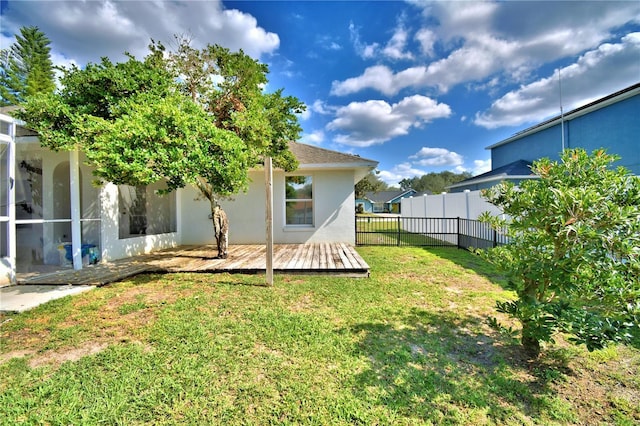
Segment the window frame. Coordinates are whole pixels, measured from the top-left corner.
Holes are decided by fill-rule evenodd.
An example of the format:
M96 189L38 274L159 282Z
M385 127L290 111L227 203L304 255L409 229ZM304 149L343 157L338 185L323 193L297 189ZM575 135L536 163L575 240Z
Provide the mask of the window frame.
M166 194L158 195L156 186L161 187L162 183L158 182L150 185L117 185L118 194L117 198L118 208L118 240L125 240L133 238L164 235L178 232L178 201L176 191ZM135 200L141 200L144 204L141 210L145 214L131 214L134 200L131 196L125 197L125 188L127 193L131 194L131 190L135 193ZM158 206L161 201L166 202L167 206L160 206L162 209L161 213L167 216L160 219L157 213ZM140 231L136 233L131 232L133 218L140 223L138 223ZM127 222L123 223L124 216L127 216ZM169 197L165 200L160 199L164 197Z
M290 174L286 174L284 180L284 201L283 199L284 209L283 213L284 215L283 222L286 229L309 229L315 227L315 199L314 195L315 189L315 176L311 173L294 173ZM311 180L311 198L287 198L287 179L293 177L304 177ZM310 216L311 220L311 223L288 223L287 207L288 203L295 203L297 202L310 202L311 208ZM305 219L306 217L306 211L305 213Z

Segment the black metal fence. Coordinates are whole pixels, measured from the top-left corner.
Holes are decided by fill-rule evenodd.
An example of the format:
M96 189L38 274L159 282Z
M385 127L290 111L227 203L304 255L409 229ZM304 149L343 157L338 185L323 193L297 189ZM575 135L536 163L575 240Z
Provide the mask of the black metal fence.
M479 221L459 218L441 218L362 216L356 215L356 245L409 246L447 247L468 248L489 248L508 243L504 230L494 230L488 225Z

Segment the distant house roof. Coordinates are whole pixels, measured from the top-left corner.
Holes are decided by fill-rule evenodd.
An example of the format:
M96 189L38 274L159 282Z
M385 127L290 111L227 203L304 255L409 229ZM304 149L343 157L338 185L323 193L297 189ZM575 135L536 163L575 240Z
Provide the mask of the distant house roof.
M355 184L359 181L378 165L377 161L364 158L357 155L347 154L315 146L291 141L289 144L289 149L297 159L299 163L299 170L320 169L356 169Z
M447 189L463 187L470 185L493 181L498 181L506 179L522 179L535 178L536 176L531 171L531 162L523 160L519 160L480 175L470 178L448 186Z
M370 192L365 193L365 198L374 203L391 203L399 201L399 199L411 196L417 192L412 189L407 190L394 190L390 191Z
M554 117L519 132L508 138L487 147L486 149L492 149L529 135L533 134L558 124L563 120L568 121L615 103L619 102L630 97L634 96L640 92L640 82L582 106L563 114Z

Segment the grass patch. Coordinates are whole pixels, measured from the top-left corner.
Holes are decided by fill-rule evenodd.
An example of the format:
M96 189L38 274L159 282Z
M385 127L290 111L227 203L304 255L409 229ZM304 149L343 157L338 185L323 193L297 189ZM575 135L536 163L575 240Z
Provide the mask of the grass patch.
M371 278L363 279L277 275L274 288L261 287L264 277L252 275L198 274L145 275L52 302L26 313L0 316L0 409L7 424L340 424L574 424L579 423L634 424L640 420L640 350L620 346L593 353L563 344L546 349L538 362L528 361L513 340L496 333L485 322L486 315L494 315L494 301L513 297L491 266L464 250L442 249L363 247L358 250L371 267Z

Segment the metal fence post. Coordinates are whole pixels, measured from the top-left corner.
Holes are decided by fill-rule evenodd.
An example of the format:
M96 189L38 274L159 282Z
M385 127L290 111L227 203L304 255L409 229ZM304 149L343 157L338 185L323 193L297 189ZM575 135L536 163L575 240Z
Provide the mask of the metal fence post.
M399 215L397 218L397 246L400 246L400 236L401 238L400 231L400 222L401 218Z
M457 248L460 249L460 235L461 235L460 231L461 225L460 221L460 217L458 215L456 223L457 229Z

